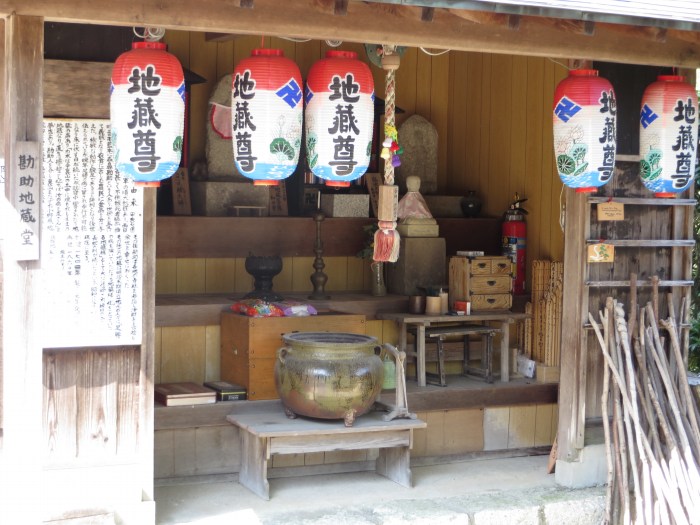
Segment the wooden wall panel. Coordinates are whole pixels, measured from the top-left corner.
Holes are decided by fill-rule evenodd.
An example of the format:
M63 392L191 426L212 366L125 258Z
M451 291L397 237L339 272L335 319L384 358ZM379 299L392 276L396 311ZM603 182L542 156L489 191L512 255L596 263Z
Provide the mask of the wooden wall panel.
M205 382L206 358L207 350L206 327L163 327L161 341L162 348L161 353L160 376L160 382L189 381L200 383Z
M510 146L508 188L507 196L511 197L515 192L524 195L526 186L528 182L527 177L530 173L529 167L527 166L525 153L528 133L527 118L527 99L528 95L527 76L527 57L516 56L512 58L511 90L510 135Z
M205 260L205 273L204 277L205 283L205 293L222 293L231 292L235 287L235 278L236 258L209 258Z
M454 114L463 116L463 118L450 118L449 131L445 140L448 153L445 182L445 192L456 192L468 190L468 181L466 171L466 151L467 109L468 59L467 53L450 53L450 74L448 108Z
M450 125L450 111L448 105L449 100L450 80L449 76L450 68L450 59L449 54L443 54L431 58L430 97L430 120L437 130L438 138L438 169L437 178L439 191L444 193L447 186L448 167L447 163L448 153L448 140Z
M84 466L134 461L138 444L139 416L138 412L139 388L140 351L136 346L73 350L65 349L44 351L43 370L44 400L43 406L45 466L67 465L76 462Z

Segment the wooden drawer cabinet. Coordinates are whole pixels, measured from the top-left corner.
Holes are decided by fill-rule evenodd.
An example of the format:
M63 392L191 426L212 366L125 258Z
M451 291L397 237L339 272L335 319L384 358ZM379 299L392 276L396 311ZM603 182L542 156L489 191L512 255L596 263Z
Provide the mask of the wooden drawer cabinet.
M450 258L449 269L449 286L450 306L454 308L454 301L470 301L472 311L500 309L509 309L512 305L512 287L511 264L510 258L503 256L493 256L475 257L455 256Z
M365 334L365 316L354 314L321 314L305 317L281 317L255 318L224 311L221 315L221 351L220 355L221 379L246 386L249 400L274 399L278 398L274 383L274 367L277 350L283 346L282 334L292 332L326 331Z

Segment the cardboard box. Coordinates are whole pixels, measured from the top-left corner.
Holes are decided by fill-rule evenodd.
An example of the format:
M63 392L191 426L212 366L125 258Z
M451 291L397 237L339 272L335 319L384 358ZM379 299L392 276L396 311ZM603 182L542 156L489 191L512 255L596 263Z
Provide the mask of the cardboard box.
M226 401L247 400L247 392L244 386L226 381L211 381L204 383L204 386L213 390L216 392L216 397L217 401Z
M541 363L537 362L535 372L535 378L536 382L541 383L558 383L560 375L560 367L556 366L547 366Z

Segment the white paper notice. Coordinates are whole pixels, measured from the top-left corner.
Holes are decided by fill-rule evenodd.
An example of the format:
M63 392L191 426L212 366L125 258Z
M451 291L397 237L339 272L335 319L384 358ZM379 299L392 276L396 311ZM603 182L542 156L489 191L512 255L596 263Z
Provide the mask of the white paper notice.
M44 309L46 324L43 347L74 347L141 344L142 331L143 190L115 170L108 120L64 120L46 119L44 123L43 148L42 241L41 258Z

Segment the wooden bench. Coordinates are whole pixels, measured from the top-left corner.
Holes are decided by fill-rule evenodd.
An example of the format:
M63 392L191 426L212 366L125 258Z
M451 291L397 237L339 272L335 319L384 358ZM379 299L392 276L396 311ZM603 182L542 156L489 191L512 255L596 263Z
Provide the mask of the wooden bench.
M240 429L242 449L241 467L238 482L265 500L270 499L267 475L268 461L273 454L297 454L343 450L380 449L376 464L376 472L404 486L412 488L412 477L410 467L410 450L412 446L414 429L426 428L426 423L418 419L394 419L390 421L383 421L383 412L371 412L357 418L352 427L345 427L343 420L328 420L305 418L290 419L286 417L282 403L275 401L249 401L236 406L235 411L225 419Z
M498 329L479 324L461 324L457 326L434 326L425 328L424 333L425 341L434 340L437 344L437 373L426 372L426 382L446 387L444 340L450 336L462 336L464 341L463 356L463 375L477 375L484 378L487 383L493 383L493 336L502 332ZM470 346L470 335L480 335L482 339L482 352L481 367L469 366Z

